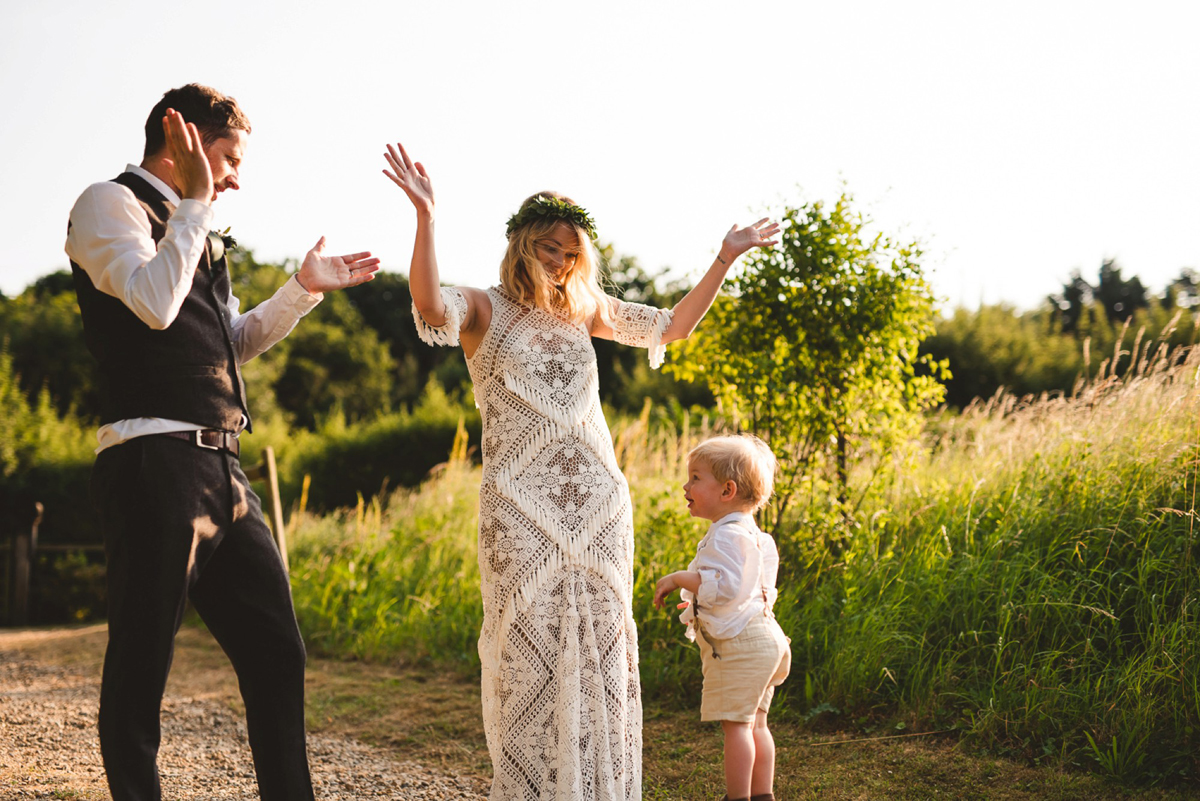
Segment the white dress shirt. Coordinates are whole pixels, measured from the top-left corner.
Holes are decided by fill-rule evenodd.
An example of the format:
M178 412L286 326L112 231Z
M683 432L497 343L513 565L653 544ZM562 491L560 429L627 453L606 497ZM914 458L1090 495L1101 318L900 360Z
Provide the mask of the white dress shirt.
M728 639L740 633L755 615L763 615L773 607L778 594L775 586L779 563L778 551L772 537L759 529L752 515L744 512L734 512L713 523L698 545L696 556L688 566L688 570L700 573L701 581L696 595L685 589L681 591L681 598L689 604L679 619L688 625L687 638L696 639L693 627L697 608L706 635L718 639Z
M183 200L159 178L135 165L128 165L125 170L140 176L177 207L167 222L166 234L155 244L147 215L129 188L110 181L90 185L73 206L65 249L68 256L85 271L97 289L122 301L141 320L155 330L167 329L176 318L189 292L213 221L212 206L192 199ZM239 364L249 361L285 337L300 319L319 303L323 295L308 293L293 275L272 297L245 314L239 314L239 302L231 292L226 301L232 316L233 345ZM179 431L198 430L203 427L193 423L157 418L132 418L102 426L97 433L98 452L138 436Z

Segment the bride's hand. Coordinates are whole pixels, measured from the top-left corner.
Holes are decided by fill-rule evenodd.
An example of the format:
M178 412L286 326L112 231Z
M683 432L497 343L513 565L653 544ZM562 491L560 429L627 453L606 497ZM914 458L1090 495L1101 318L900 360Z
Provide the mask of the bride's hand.
M770 222L768 218L764 218L749 226L740 229L736 224L729 231L724 239L721 250L722 256L727 258L731 262L743 253L755 247L764 248L778 244L778 240L774 238L780 233L780 227L778 223Z
M394 148L391 144L387 145L387 153L383 154L392 169L382 172L406 193L418 212L432 213L435 204L432 184L422 164L412 162L401 144L397 143Z

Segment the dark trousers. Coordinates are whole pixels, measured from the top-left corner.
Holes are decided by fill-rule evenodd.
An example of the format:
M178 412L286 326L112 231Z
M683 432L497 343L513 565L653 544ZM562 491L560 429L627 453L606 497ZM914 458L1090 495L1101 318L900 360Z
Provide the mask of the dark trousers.
M160 706L172 659L174 640L188 597L233 664L246 708L248 734L262 799L313 799L305 745L303 700L305 652L294 615L288 578L256 497L236 458L226 452L202 449L176 438L139 437L101 452L93 470L92 491L104 533L107 562L109 640L104 664L99 717L100 748L114 801L159 801L161 795L156 759L160 741Z

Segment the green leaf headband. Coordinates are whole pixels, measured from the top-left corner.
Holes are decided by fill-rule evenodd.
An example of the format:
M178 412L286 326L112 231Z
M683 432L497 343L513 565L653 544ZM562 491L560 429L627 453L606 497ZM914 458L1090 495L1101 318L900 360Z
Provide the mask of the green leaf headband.
M586 210L563 199L539 195L509 218L507 225L507 235L509 239L516 230L535 219L560 219L571 223L584 229L593 241L597 239L594 220Z

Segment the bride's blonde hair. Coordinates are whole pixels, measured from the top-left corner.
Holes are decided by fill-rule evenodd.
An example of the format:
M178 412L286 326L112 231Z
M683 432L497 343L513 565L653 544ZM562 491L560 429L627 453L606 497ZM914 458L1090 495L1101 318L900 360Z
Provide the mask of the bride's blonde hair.
M603 320L611 325L611 306L600 282L600 256L587 230L567 219L547 216L533 218L512 231L500 268L500 283L505 292L521 302L564 315L576 323L583 323L598 313ZM560 224L568 225L575 233L580 254L574 265L566 270L560 284L555 283L536 255L535 242L546 237ZM530 206L540 197L555 198L577 206L570 198L558 192L543 191L529 197L522 203L521 211Z

